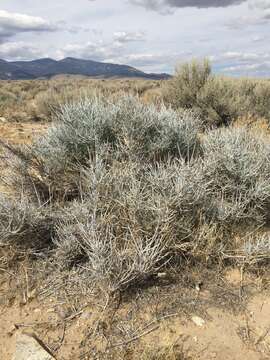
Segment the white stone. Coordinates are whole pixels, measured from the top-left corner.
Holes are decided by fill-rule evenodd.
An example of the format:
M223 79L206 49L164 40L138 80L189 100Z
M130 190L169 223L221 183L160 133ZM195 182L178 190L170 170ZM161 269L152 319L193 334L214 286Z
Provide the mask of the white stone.
M16 344L16 348L15 353L12 359L13 360L54 360L54 357L49 354L44 348L33 336L26 334L19 334L17 337Z
M202 327L205 325L205 320L197 316L193 316L192 319L192 320L197 326Z

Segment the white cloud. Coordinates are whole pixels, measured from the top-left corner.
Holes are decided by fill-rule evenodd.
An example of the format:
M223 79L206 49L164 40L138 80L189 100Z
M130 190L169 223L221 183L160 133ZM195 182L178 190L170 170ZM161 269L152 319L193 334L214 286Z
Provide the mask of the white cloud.
M27 60L38 57L45 56L39 49L32 45L28 43L22 42L9 42L1 44L0 45L0 58L3 58L7 60Z
M254 35L253 37L252 35L252 41L256 43L257 42L261 42L265 40L265 36L258 35Z
M56 31L57 27L44 19L40 17L25 15L26 14L15 13L7 12L9 11L0 10L0 41L5 39L8 37L13 36L19 33L26 32L33 32L52 31Z
M57 52L57 58L63 58L69 56L99 61L103 61L108 58L116 56L120 52L118 51L122 48L122 44L118 42L106 43L102 40L97 42L90 42L90 41L85 44L81 44L77 43L73 44L69 44L65 46Z
M241 61L256 60L261 57L260 56L259 54L254 53L236 52L230 51L222 54L221 57L223 59L234 60Z
M270 9L270 0L249 0L249 7L252 9L256 8L261 9L263 10Z
M211 61L216 62L214 63L234 62L235 64L239 64L239 66L248 65L262 61L270 61L270 53L268 52L261 53L253 52L247 53L249 52L233 51L230 51L222 53L213 55L209 57Z
M260 77L266 76L270 70L270 52L252 52L230 51L211 56L213 63L215 67L228 74L246 76L246 75L250 76L252 75Z
M119 31L113 33L113 39L105 41L101 39L97 41L89 41L84 44L78 43L74 43L68 44L58 51L57 57L60 58L70 56L88 59L99 61L106 61L109 59L119 59L119 57L123 56L128 52L127 47L128 43L136 42L145 40L145 33L140 31L136 32Z
M187 54L179 53L173 53L167 54L169 53L159 52L147 53L129 53L121 56L117 56L113 58L105 60L112 63L127 64L132 66L137 67L144 71L151 72L168 72L168 68L171 73L175 67L175 64L181 60L184 60Z
M119 32L114 32L113 36L115 40L121 43L125 43L139 41L145 41L145 33L141 31L136 32L118 31Z
M112 63L125 64L136 67L146 71L168 71L168 67L172 71L177 61L184 58L183 53L152 52L154 53L146 52L139 52L137 53L131 52L127 45L128 41L136 41L134 40L126 40L122 42L118 40L118 35L113 34L115 41L108 41L88 42L85 44L69 44L65 46L57 52L57 58L60 59L71 56L74 57L99 61Z
M269 23L270 17L270 0L248 0L248 6L250 11L249 11L248 15L239 16L234 18L229 21L228 21L226 25L231 28L238 29L250 26L265 25Z
M266 61L264 62L260 62L252 64L239 65L235 65L226 67L223 68L223 71L227 73L241 75L263 76L264 76L269 73L270 69L270 61Z
M267 18L264 17L264 14L258 13L260 14L256 13L252 15L245 15L238 17L233 18L226 22L226 24L225 24L228 28L237 30L251 26L255 26L268 24L267 23Z

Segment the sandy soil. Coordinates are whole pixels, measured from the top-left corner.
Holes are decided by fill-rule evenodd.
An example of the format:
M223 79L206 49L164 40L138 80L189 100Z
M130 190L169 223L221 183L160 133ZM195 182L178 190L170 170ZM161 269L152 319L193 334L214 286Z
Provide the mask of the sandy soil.
M48 128L48 124L38 123L10 123L6 122L4 123L0 123L0 137L1 139L9 142L9 143L18 144L27 144L31 143L33 138L41 135Z
M243 285L254 288L247 300L239 303L235 300L239 291L240 281L239 269L229 270L224 279L224 303L218 301L209 281L199 293L192 287L186 288L184 292L181 284L166 286L162 289L154 287L140 291L122 300L118 305L102 302L100 298L81 298L76 308L69 298L39 297L33 289L27 294L19 290L10 297L2 296L0 306L0 359L10 360L15 349L17 335L21 332L35 334L51 351L58 360L93 359L160 359L154 356L159 349L169 349L179 346L185 355L183 359L256 360L270 359L270 293L264 289L260 291L256 279L246 278ZM1 286L0 294L6 294L9 285L5 281ZM201 326L197 324L197 317L202 322ZM230 307L233 297L236 302ZM26 289L22 285L20 289ZM173 357L168 359L179 359Z

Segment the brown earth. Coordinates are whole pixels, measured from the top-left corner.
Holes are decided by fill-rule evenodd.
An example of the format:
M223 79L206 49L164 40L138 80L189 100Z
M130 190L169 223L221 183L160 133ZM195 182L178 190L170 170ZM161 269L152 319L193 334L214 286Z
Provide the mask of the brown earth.
M41 135L48 128L48 124L40 123L10 123L6 122L4 123L0 123L0 139L7 141L13 144L30 144L33 138Z
M205 278L200 292L191 284L180 282L159 284L158 288L154 286L125 295L120 299L116 298L109 302L95 295L81 296L76 300L61 288L58 298L54 295L46 296L48 290L29 287L26 274L21 279L15 293L11 291L13 281L12 274L5 274L4 278L9 278L9 285L6 280L1 284L0 323L0 359L10 360L15 350L16 338L20 332L34 333L59 360L88 359L191 359L207 360L211 359L226 360L265 360L270 358L270 294L263 284L265 280L259 280L255 277L245 276L242 282L239 269L231 269L214 286L211 278ZM199 327L197 318L204 323ZM192 283L198 275L199 271L193 278ZM240 296L240 286L243 290Z

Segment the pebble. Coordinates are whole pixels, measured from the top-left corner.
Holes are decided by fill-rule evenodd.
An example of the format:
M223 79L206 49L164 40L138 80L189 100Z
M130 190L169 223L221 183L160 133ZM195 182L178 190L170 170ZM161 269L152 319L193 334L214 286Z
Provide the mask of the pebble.
M192 319L193 323L200 327L203 327L205 324L205 320L200 317L196 316L193 316Z

